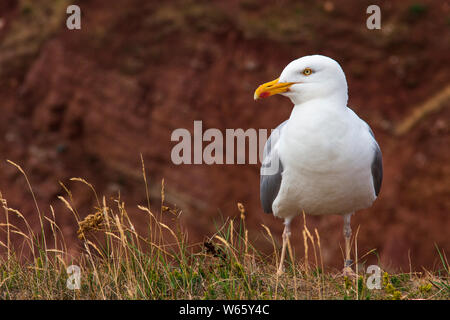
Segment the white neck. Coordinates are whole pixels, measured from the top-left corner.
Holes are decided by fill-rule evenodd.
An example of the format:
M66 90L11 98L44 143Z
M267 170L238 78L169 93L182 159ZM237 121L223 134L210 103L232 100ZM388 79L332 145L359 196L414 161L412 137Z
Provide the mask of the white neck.
M296 110L313 108L318 109L327 110L325 109L334 110L341 110L347 108L347 102L348 98L346 92L344 96L344 94L340 93L336 93L325 97L320 97L301 102L302 103L295 104L292 113Z

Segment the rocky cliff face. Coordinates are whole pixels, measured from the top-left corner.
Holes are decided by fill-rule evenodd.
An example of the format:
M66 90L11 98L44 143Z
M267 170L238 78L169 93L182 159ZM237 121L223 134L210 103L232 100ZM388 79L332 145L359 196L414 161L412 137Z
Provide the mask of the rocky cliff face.
M82 30L69 32L65 27L67 1L3 1L0 5L0 189L10 206L20 209L39 230L33 202L24 180L15 168L4 162L9 159L21 165L28 173L40 206L46 212L52 204L71 247L78 248L75 221L56 197L63 192L58 180L69 186L82 217L92 212L94 197L85 186L69 181L70 177L82 177L94 184L98 193L111 197L120 195L136 220L143 219L135 205L146 203L140 156L144 159L151 185L151 198L155 210L159 209L161 182L163 177L167 202L181 209L183 225L189 232L191 242L200 241L214 232L214 221L238 215L236 202L245 204L250 235L260 248L269 251L271 246L264 237L261 224L268 225L281 242L282 222L263 213L259 203L259 165L174 165L171 161L171 132L180 127L192 132L194 120L202 120L203 129L273 128L290 116L291 104L280 96L254 104L253 91L261 83L275 78L287 63L297 57L313 53L325 54L338 60L346 73L349 84L350 106L371 125L383 151L385 174L381 194L374 206L357 214L353 221L354 234L359 226L358 245L361 255L376 247L383 264L391 269L433 267L438 262L434 243L448 251L450 247L449 230L450 191L448 86L449 82L448 27L449 6L443 3L427 1L422 5L387 4L383 8L382 30L370 31L365 28L365 5L358 1L341 6L328 1L312 5L301 5L294 1L268 2L263 8L255 1L210 2L206 1L129 1L126 5L99 0L79 3L82 9ZM310 230L317 228L321 236L324 264L336 267L341 266L342 217L307 217ZM303 252L300 230L302 220L294 222L293 242L300 258ZM399 135L395 129L412 114L414 124ZM439 101L427 102L433 106L423 109L422 105L436 94ZM375 255L367 260L376 262Z

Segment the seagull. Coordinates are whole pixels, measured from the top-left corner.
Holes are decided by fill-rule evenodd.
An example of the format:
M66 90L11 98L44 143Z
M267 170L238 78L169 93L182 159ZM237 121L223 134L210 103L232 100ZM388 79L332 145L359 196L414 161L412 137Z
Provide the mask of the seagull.
M369 125L357 116L354 111L347 106L348 92L346 77L340 65L333 59L320 55L311 55L299 58L289 63L277 79L260 85L254 93L254 99L266 98L278 94L288 97L294 105L289 119L280 124L271 134L264 147L260 181L260 198L263 211L285 220L284 224L282 252L277 274L282 274L286 248L290 235L290 226L292 219L303 212L310 215L326 215L337 214L343 216L343 232L345 240L345 257L343 275L354 275L351 267L353 262L350 257L351 235L351 216L358 210L370 207L378 196L381 187L383 174L382 155L380 148Z

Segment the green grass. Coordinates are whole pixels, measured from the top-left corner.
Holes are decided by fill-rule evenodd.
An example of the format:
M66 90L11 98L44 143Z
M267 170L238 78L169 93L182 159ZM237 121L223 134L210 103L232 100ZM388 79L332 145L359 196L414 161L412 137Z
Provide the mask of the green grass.
M450 299L449 274L449 265L444 253L437 248L443 267L433 272L397 274L382 273L382 289L370 290L366 284L368 275L362 273L354 277L343 277L340 271L323 271L319 234L316 229L313 234L304 225L303 236L308 248L314 252L315 264L307 263L289 255L285 264L285 273L280 276L276 275L279 252L269 228L262 226L261 231L273 245L273 254L265 255L253 246L245 224L246 214L243 205L238 204L239 216L217 225L217 231L202 243L190 244L179 220L179 211L166 205L162 199L157 213L147 205L138 207L148 219L148 234L138 234L123 201L119 198L107 202L105 198L98 197L93 186L79 177L71 180L84 184L91 189L97 201L94 213L82 220L73 204L74 200L69 189L62 185L66 195L60 199L78 222L78 234L81 245L80 253L73 256L69 251L61 231L55 221L55 212L51 206L47 215L36 205L36 212L39 216L40 232L35 233L23 215L18 211L9 207L6 200L0 195L0 203L4 210L6 223L0 225L5 241L0 243L0 299L357 299L362 300L371 299ZM72 264L81 267L81 285L79 290L67 289L67 267ZM9 223L14 214L23 220L24 230ZM13 234L23 238L23 247L13 246L10 239ZM170 227L162 222L162 215L167 215L175 221ZM33 195L32 188L24 171L12 162L24 176ZM47 223L51 226L52 234L43 235ZM148 187L143 166L143 175L148 196ZM160 196L164 200L164 187Z

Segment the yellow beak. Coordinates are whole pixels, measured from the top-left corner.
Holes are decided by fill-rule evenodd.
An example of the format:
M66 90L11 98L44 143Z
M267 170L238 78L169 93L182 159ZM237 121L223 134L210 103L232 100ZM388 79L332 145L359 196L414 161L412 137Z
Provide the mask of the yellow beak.
M264 98L277 94L283 93L289 91L289 88L296 82L278 82L280 78L278 78L274 80L263 84L259 86L256 90L254 94L254 99L256 100L260 98Z

